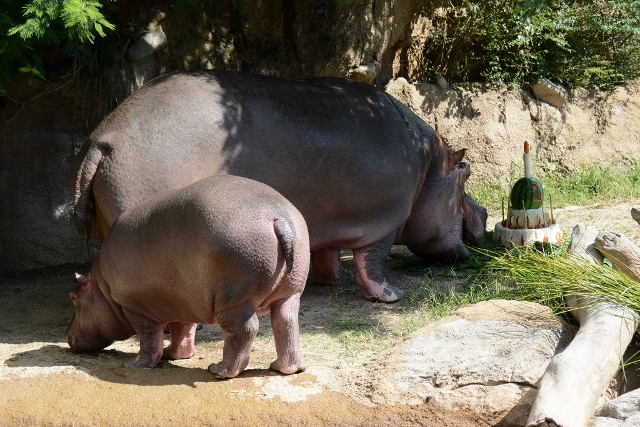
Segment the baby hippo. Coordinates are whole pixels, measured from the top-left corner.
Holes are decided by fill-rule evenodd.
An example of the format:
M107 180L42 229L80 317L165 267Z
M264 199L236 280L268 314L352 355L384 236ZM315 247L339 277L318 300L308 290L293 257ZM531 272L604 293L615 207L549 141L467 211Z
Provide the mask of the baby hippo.
M68 343L74 353L99 351L117 340L124 340L137 333L141 349L135 358L124 364L130 367L154 367L160 360L190 358L194 353L196 324L219 324L224 334L223 360L208 367L217 378L232 378L242 372L248 364L251 347L259 325L258 316L270 311L277 356L270 368L289 375L305 369L299 343L298 311L309 268L309 238L306 223L297 209L279 193L267 185L249 179L233 176L212 176L181 189L167 192L125 211L113 225L105 239L88 275L76 275L80 285L69 293L76 310L67 332ZM165 324L171 333L170 346L162 350Z

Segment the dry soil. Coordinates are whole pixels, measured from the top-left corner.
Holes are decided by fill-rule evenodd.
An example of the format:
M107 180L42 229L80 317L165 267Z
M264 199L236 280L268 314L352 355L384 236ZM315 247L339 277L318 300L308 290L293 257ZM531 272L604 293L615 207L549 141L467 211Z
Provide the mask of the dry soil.
M283 376L267 370L275 352L267 315L261 318L261 329L254 345L248 369L235 379L217 382L207 371L207 366L221 357L222 336L218 326L206 326L198 333L197 354L190 360L161 363L156 369L126 369L122 363L138 351L135 337L93 354L73 355L65 341L65 331L73 312L68 292L73 286L73 269L62 269L54 272L1 279L0 294L0 426L34 425L55 426L166 426L173 425L207 426L221 425L344 426L485 426L498 424L499 418L487 419L470 412L442 412L424 405L412 406L390 402L379 382L384 350L402 343L403 323L417 322L410 298L391 305L370 303L361 298L352 279L335 286L308 285L303 297L300 318L303 352L309 367L305 373ZM579 221L595 225L600 231L620 231L636 242L640 240L640 227L629 216L630 203L611 206L570 207L556 210L555 214L562 227L568 230ZM401 287L413 292L418 281L406 267L406 260L389 258L385 266L387 276ZM457 268L439 276L447 287L454 283L457 275L464 275L464 268ZM491 230L501 213L493 211L488 224ZM351 264L346 254L344 265L347 271Z

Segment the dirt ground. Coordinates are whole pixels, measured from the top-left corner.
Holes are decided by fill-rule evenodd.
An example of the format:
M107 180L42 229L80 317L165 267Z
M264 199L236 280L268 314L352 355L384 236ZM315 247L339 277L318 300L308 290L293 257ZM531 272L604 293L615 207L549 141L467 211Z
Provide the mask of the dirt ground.
M222 335L218 326L206 326L198 334L196 355L191 360L163 362L155 369L126 369L122 363L137 352L136 338L117 343L98 354L72 355L65 340L65 331L74 311L67 293L73 286L73 269L1 279L0 302L0 426L36 425L53 426L155 426L186 425L195 426L276 424L286 426L486 426L499 424L499 418L487 419L471 412L444 412L422 405L414 406L395 404L381 382L385 351L401 343L401 333L390 336L383 333L413 319L411 297L395 304L373 304L362 299L353 281L328 287L309 284L303 297L300 318L303 351L308 367L307 372L284 377L268 370L269 363L276 357L268 316L262 317L259 335L254 344L249 368L236 379L216 381L206 368L221 357ZM556 210L555 217L566 231L579 221L594 225L601 231L619 231L635 241L640 241L640 228L629 216L630 203L611 206L570 207ZM385 267L388 278L406 290L412 290L418 282L399 261L389 258ZM445 281L465 270L457 268L440 277ZM492 229L500 213L492 212L487 228ZM347 269L351 266L347 255L344 264ZM378 333L385 337L377 340Z

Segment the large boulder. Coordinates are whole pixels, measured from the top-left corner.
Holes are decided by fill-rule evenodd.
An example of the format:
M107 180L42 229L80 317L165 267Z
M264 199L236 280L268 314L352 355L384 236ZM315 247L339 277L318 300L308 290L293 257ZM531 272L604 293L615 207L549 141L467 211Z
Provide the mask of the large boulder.
M622 395L615 399L611 400L603 405L591 421L588 427L605 427L612 426L635 427L640 426L640 389L636 389Z
M536 384L554 354L568 345L573 336L572 328L554 315L549 308L532 303L500 300L482 302L457 310L453 314L414 333L407 339L402 347L392 352L387 369L392 373L398 401L409 404L424 404L450 411L460 410L477 412L489 419L499 415L503 426L521 426L525 424L537 391Z

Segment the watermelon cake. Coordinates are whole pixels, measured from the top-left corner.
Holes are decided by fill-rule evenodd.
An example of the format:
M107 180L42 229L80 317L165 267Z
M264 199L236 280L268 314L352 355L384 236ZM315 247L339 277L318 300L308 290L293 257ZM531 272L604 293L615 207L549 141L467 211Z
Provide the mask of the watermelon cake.
M509 200L510 202L506 218L505 219L503 206L503 220L495 224L494 235L494 241L505 247L530 245L536 242L562 243L563 237L562 231L553 218L553 213L543 206L544 192L541 182L532 176L529 155L529 144L525 140L524 147L524 161L525 177L521 178L513 185Z

